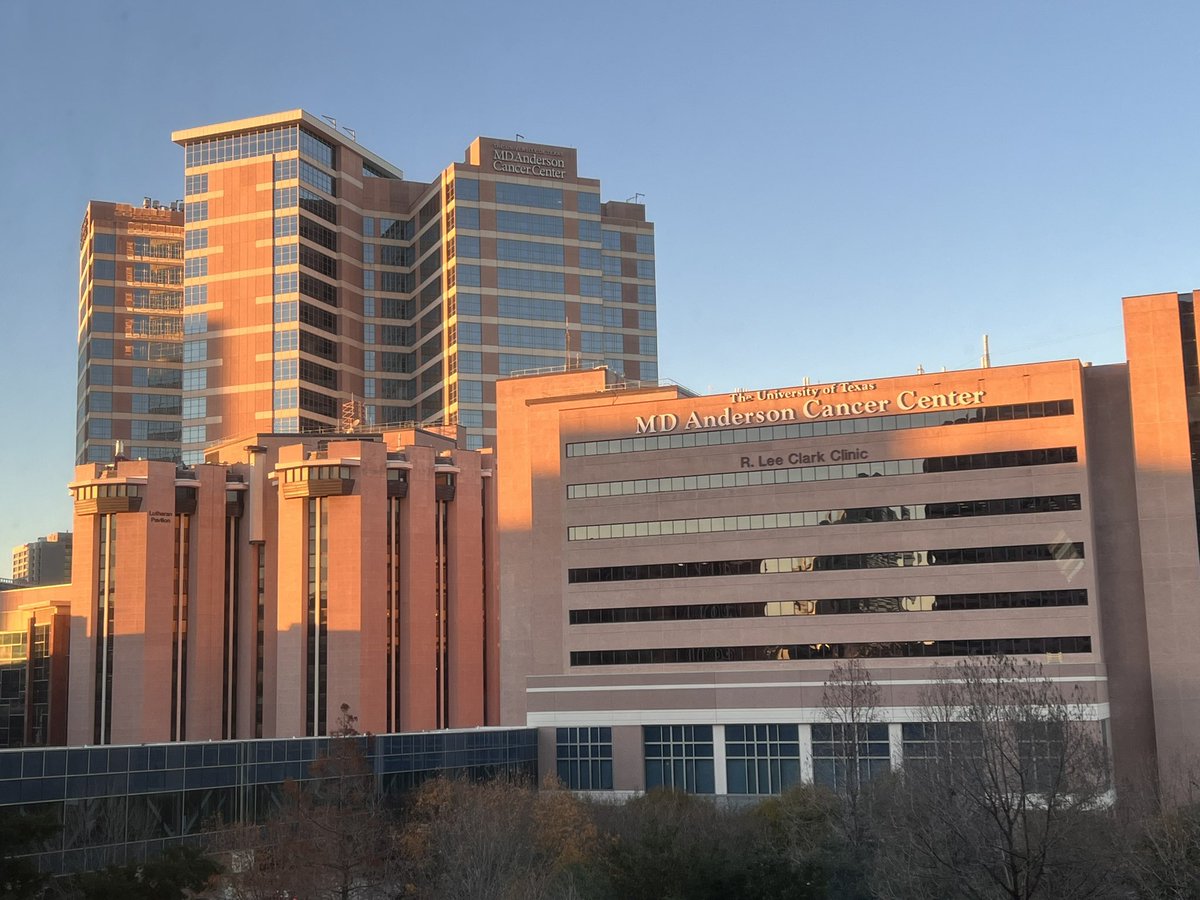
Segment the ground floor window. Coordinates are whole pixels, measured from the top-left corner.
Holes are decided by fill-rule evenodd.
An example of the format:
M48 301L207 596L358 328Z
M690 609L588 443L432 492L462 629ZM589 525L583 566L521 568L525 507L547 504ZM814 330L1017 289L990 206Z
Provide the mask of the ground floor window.
M609 790L613 789L612 732L611 727L570 727L556 729L556 761L558 778L571 790Z
M801 781L801 751L799 726L794 724L771 724L767 725L730 725L725 727L727 791L732 794L778 794Z
M667 726L645 726L643 734L645 753L645 781L647 791L662 786L693 793L715 793L713 729L712 725L671 725Z

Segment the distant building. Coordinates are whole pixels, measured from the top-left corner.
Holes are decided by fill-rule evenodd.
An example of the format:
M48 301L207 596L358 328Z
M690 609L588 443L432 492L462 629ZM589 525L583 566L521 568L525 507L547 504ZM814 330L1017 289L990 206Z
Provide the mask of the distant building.
M164 205L147 197L142 207L91 200L81 228L78 319L77 464L112 461L118 441L126 457L178 461L180 450L183 330L182 306L184 269L182 203Z
M63 584L71 581L72 551L72 534L68 532L56 532L40 538L35 541L14 547L12 553L12 579L16 584L31 586Z

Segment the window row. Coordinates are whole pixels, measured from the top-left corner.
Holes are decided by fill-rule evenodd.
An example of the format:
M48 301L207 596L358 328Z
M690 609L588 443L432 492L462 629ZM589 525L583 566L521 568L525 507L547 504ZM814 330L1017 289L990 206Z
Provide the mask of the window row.
M568 526L568 541L650 537L691 534L767 530L802 527L919 521L923 520L1070 511L1078 511L1081 507L1080 494L1069 494L893 506L816 510L745 515L708 517L572 526Z
M1074 415L1073 400L1067 399L1039 402L991 406L965 410L951 410L778 425L706 431L687 434L669 434L607 440L567 443L566 456L572 457L734 444L846 434L895 431L949 425L1018 420Z
M1080 542L1059 542L1055 543L916 550L880 551L839 554L658 563L569 568L568 584L598 583L664 579L786 574L890 568L909 568L954 565L984 565L1015 562L1061 562L1084 559L1084 545Z
M620 624L646 622L687 621L827 615L1027 609L1079 606L1087 606L1088 598L1086 589L967 593L907 596L837 598L731 603L716 603L580 609L569 611L570 625Z
M940 457L922 457L907 459L753 470L608 482L569 484L566 489L568 499L689 491L780 484L925 474L1072 463L1078 462L1077 448L1060 447L1028 450L1007 451Z
M271 129L228 137L192 142L185 146L185 167L189 168L297 150L297 126L290 125Z
M955 640L870 642L675 648L654 648L571 651L570 666L577 667L783 661L798 661L864 658L882 659L897 658L924 658L1013 655L1082 654L1091 652L1091 638L1087 636L1056 636L1048 637L967 639Z

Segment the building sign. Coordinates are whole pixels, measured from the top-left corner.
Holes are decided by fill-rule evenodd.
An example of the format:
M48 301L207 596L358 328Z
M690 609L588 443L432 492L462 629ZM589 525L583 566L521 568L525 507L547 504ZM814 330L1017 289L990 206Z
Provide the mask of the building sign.
M519 148L506 145L494 145L492 170L509 174L538 176L560 180L565 179L566 161L562 156L547 150L538 150L527 148Z
M903 389L891 398L858 396L878 389L872 382L856 383L844 382L836 384L751 392L738 391L730 396L730 404L745 405L759 402L789 399L799 401L792 406L757 409L735 410L732 405L715 414L696 411L684 416L664 412L636 418L634 434L651 434L785 423L793 421L917 412L978 406L982 404L987 391L950 391L942 393L925 393L912 389Z
M169 524L174 521L174 517L173 513L158 510L154 510L149 513L149 521L153 524Z

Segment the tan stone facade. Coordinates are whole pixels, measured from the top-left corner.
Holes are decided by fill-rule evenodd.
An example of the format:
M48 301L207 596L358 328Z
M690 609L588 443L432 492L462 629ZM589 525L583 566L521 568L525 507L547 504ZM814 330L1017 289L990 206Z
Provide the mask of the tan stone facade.
M1034 657L1065 690L1079 689L1086 716L1105 725L1121 777L1173 769L1194 743L1197 668L1186 655L1200 621L1190 602L1200 570L1186 400L1196 384L1192 297L1168 296L1127 300L1130 364L1098 367L1057 362L695 397L675 388L632 390L595 371L507 379L498 385L503 622L502 721L543 726L543 765L580 787L637 790L663 783L700 791L748 791L742 766L750 739L800 749L783 753L803 777L822 777L822 684L839 659L863 658L883 692L882 722L872 744L885 765L899 761L918 736L924 692L939 668L963 657L997 653Z
M53 730L11 737L13 743L105 744L326 734L336 727L343 703L359 718L360 728L378 733L475 726L497 721L498 660L494 546L494 467L492 453L459 450L460 432L452 427L441 432L412 429L375 436L342 435L324 439L258 435L212 448L205 463L181 469L172 463L137 460L78 467L71 488L75 498L73 581L53 595L53 610L31 589L0 593L5 630L23 630L50 615L61 665L54 673L61 695L52 708ZM32 644L14 640L14 663L24 663ZM67 703L67 634L69 638L69 709Z

